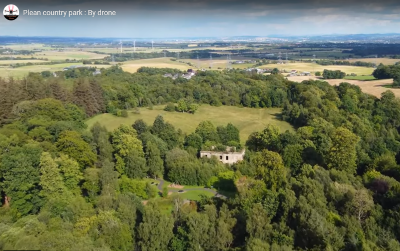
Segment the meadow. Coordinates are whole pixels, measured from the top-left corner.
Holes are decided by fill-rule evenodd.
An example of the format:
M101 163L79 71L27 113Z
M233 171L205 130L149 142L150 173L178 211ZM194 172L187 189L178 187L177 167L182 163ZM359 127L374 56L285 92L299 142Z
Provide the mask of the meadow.
M133 73L137 71L139 68L144 67L167 68L173 68L181 70L186 70L194 67L192 67L187 64L178 62L179 61L173 61L169 60L172 59L167 57L165 58L141 59L137 60L126 61L122 63L122 69L125 71Z
M22 64L27 63L44 63L49 61L41 60L34 59L30 59L22 60L14 59L12 60L0 60L0 65L13 65L18 63ZM25 57L20 57L23 58Z
M59 61L69 59L74 59L78 60L83 59L102 59L109 55L102 54L98 54L96 53L83 51L73 50L60 51L56 50L52 51L51 50L47 51L37 52L33 54L33 57L42 58L46 58L50 60L51 61Z
M140 114L133 113L133 111L128 111L128 118L118 117L111 114L103 114L93 117L86 121L88 128L92 127L94 123L98 122L110 131L115 129L122 124L132 125L137 119L143 119L148 125L152 125L153 122L157 115L162 115L165 120L186 133L194 132L196 128L201 121L209 120L216 126L222 125L226 126L230 122L239 129L241 142L244 143L248 138L251 133L262 130L270 123L279 127L281 132L294 129L289 123L280 120L279 116L281 112L281 108L266 108L262 109L250 108L241 108L233 106L224 106L216 107L208 105L201 105L196 113L192 114L175 112L167 112L163 110L165 106L154 106L152 111L148 108L140 108Z
M380 58L361 58L357 59L351 59L347 61L354 62L359 61L364 62L375 63L379 64L381 63L385 65L392 65L398 62L400 62L400 59L381 58Z
M13 68L6 66L0 67L0 76L4 78L7 78L12 77L18 79L20 79L26 76L31 72L35 72L50 71L52 72L61 71L66 67L74 65L82 65L82 63L62 63L64 64L43 65L36 65ZM106 68L111 66L109 65L91 65L94 67L101 68Z
M342 65L321 65L313 63L303 63L297 62L299 63L277 64L269 64L261 66L260 68L268 68L270 69L277 68L281 71L287 70L285 71L289 72L292 70L313 72L317 72L318 71L323 72L324 69L333 70L340 70L348 74L354 73L358 75L371 75L374 70L374 68L366 67L350 66Z
M341 79L329 79L327 80L320 78L312 76L297 76L295 77L287 77L287 79L296 82L301 82L307 80L318 80L325 81L334 86L344 82L359 86L363 92L373 95L379 98L384 91L391 90L395 95L395 96L400 98L400 88L390 88L393 82L393 79L371 80L363 80Z

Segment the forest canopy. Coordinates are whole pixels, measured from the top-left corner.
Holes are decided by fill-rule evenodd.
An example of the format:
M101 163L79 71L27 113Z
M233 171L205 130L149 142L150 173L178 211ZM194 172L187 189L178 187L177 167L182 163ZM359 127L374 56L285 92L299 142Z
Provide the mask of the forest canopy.
M175 251L194 250L269 251L310 250L400 250L400 134L400 101L389 89L379 98L363 93L359 87L344 82L334 87L323 81L292 82L277 74L266 76L239 70L200 72L190 80L165 78L163 69L143 69L133 74L125 72L120 67L110 67L95 76L74 70L74 74L45 78L40 74L32 73L23 80L0 79L0 190L2 206L0 210L0 249L81 250L168 250ZM262 130L251 134L244 145L240 144L238 127L228 121L222 126L216 126L210 121L202 121L193 132L187 135L159 116L150 125L139 119L131 125L121 125L110 132L98 123L88 129L84 120L100 113L132 112L131 108L173 104L173 109L186 112L191 104L226 105L257 108L282 107L281 118L295 126L295 131L282 131L276 126L268 125ZM158 184L163 181L206 189L212 188L223 195L188 201L159 189ZM198 158L199 150L231 146L247 149L244 160L232 165L225 165L215 158Z

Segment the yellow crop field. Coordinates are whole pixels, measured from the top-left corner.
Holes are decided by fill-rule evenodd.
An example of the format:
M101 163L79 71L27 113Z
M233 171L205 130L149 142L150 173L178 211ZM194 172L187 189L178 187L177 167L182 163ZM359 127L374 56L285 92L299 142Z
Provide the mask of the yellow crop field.
M396 63L396 62L400 62L400 59L381 58L380 58L362 58L358 59L351 59L347 61L354 62L359 61L364 62L375 63L379 64L381 63L385 65L392 65Z
M122 69L128 72L135 73L139 68L144 67L165 68L172 68L182 70L186 70L192 68L189 65L175 61L171 61L170 58L156 58L152 59L146 59L134 60L123 62L122 67Z
M300 63L277 64L269 64L261 66L260 68L268 68L270 69L277 68L282 71L285 70L289 72L292 70L302 71L315 72L320 71L321 73L324 69L333 70L340 70L348 74L354 73L358 75L371 75L375 68L369 67L348 66L344 65L322 65L311 63L302 63L298 62Z

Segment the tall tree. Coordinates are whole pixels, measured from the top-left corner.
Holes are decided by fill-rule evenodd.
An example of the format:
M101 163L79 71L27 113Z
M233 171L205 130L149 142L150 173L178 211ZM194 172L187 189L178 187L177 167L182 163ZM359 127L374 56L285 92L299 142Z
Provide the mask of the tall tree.
M48 152L43 152L40 159L40 172L41 174L40 179L41 193L43 196L48 198L57 197L66 191L65 190L64 183L59 171L58 165Z
M172 218L167 215L163 214L155 204L149 203L145 208L143 215L143 219L139 226L138 231L138 235L139 243L140 250L147 251L163 251L168 249L168 245L173 236L173 230L172 232L174 222Z
M64 154L60 154L60 157L56 159L56 161L59 166L60 171L63 177L63 182L64 180L65 187L76 194L80 194L80 189L79 184L83 179L83 175L80 169L79 164L75 160L68 157L68 156Z
M195 131L198 135L202 138L203 142L210 141L218 143L220 140L218 136L216 128L214 126L211 121L202 121L197 127Z
M39 193L40 172L39 166L42 149L36 145L28 144L26 146L11 148L7 153L2 156L0 168L3 181L0 183L7 199L12 207L17 211L19 215L26 215L29 213L37 213L42 203Z
M339 170L343 170L353 174L356 170L356 146L358 142L359 138L357 136L347 129L342 127L338 127L333 133L331 137L332 145L326 157L328 166L330 168L334 168Z
M75 131L65 131L61 133L59 138L56 144L58 150L66 154L70 157L74 159L80 164L81 168L88 167L92 166L96 159L96 154L92 150L92 149L88 143L84 141L79 133Z
M283 187L286 183L286 170L283 164L283 160L279 154L268 150L263 150L262 152L258 152L254 158L254 163L256 167L258 177L263 179L266 183L268 188L274 190Z
M147 147L146 145L146 150L145 154L147 159L147 165L149 168L149 174L153 177L162 177L163 175L163 161L161 158L160 154L160 150L158 149L157 145L152 142L148 142Z

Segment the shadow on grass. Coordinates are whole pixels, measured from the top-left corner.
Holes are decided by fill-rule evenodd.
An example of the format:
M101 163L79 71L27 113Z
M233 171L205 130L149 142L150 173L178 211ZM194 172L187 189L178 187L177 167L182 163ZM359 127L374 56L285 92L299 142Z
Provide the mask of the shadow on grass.
M379 86L390 89L400 89L400 86L394 86L390 84L386 85L377 85Z
M284 121L283 118L282 113L275 113L270 115L274 116L275 119L282 121Z

